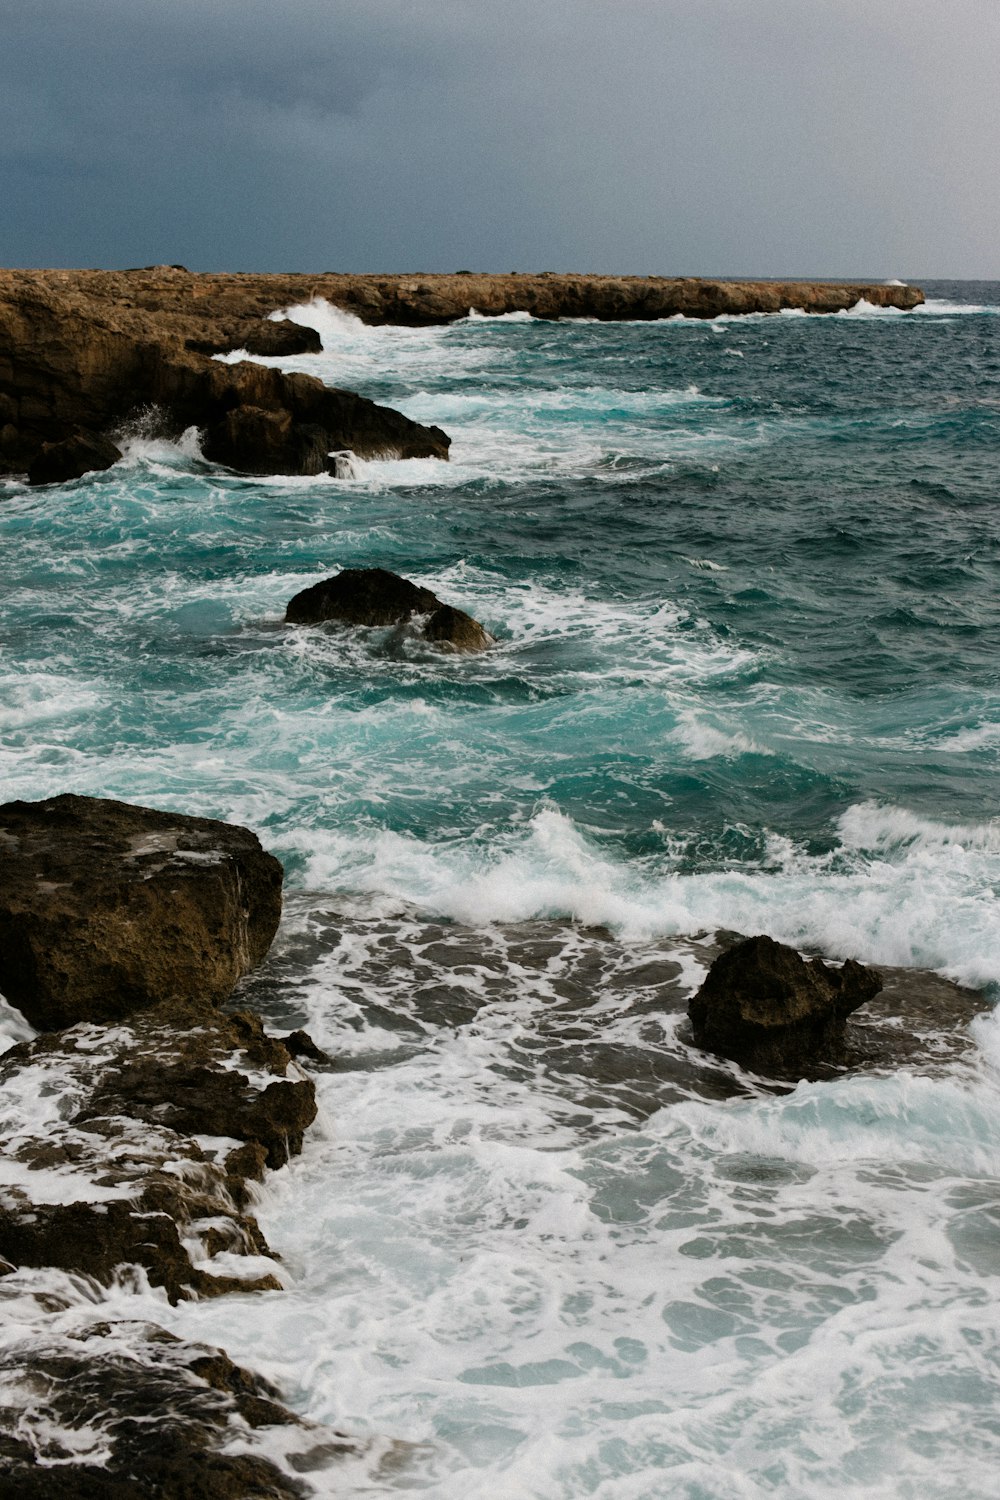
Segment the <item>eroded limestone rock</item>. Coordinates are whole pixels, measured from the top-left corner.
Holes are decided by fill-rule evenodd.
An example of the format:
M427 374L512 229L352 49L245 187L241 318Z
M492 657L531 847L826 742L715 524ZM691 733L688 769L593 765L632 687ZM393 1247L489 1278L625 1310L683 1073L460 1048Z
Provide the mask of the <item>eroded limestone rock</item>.
M762 934L737 943L717 957L699 991L691 998L688 1007L696 1044L753 1070L781 1077L811 1075L817 1067L839 1062L845 1054L845 1018L882 990L880 974L850 959L837 969L817 958L807 962L793 949Z
M0 1060L5 1135L0 1194L0 1256L12 1266L52 1266L88 1275L107 1284L122 1265L138 1264L172 1299L280 1286L271 1252L251 1212L251 1183L301 1149L303 1134L316 1114L314 1086L278 1040L267 1036L253 1014L224 1015L205 1004L168 1002L112 1027L82 1024L14 1046Z
M318 1491L299 1476L325 1470L359 1448L341 1434L306 1423L281 1403L279 1393L259 1376L236 1365L220 1350L182 1340L150 1322L95 1323L63 1334L54 1332L3 1348L0 1359L0 1500L184 1500L302 1500ZM253 1450L266 1432L268 1455Z
M0 991L39 1029L55 1029L82 1020L118 1020L136 1009L170 999L224 1000L240 978L266 955L280 918L282 868L249 830L212 820L159 811L106 799L64 795L37 802L11 802L0 809Z

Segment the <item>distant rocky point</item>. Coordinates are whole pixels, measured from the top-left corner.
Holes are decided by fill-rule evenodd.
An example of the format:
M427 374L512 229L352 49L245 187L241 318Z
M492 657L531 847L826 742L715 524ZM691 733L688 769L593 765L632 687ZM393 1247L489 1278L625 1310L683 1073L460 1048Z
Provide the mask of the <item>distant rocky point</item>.
M0 473L27 473L32 483L60 482L114 463L120 451L107 441L114 428L145 408L156 408L166 433L194 426L203 430L205 456L242 472L320 474L332 450L347 450L361 457L448 458L447 434L304 374L289 374L253 362L221 363L210 356L244 349L249 356L289 356L318 350L315 331L270 318L285 307L320 297L371 324L433 325L465 317L472 308L489 317L520 310L545 319L651 320L681 315L700 318L794 308L817 313L841 311L863 298L875 305L911 309L924 300L919 288L883 284L744 281L553 274L489 275L197 274L173 265L125 271L0 270Z

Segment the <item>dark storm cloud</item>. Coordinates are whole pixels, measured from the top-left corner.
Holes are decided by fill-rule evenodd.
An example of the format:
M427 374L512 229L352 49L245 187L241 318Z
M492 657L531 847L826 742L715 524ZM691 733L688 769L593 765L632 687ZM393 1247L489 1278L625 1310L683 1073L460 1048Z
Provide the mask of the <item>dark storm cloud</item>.
M551 269L828 274L1000 274L996 157L1000 143L1000 7L989 0L727 0L339 0L0 0L0 259L9 264L130 264L174 259L202 268Z

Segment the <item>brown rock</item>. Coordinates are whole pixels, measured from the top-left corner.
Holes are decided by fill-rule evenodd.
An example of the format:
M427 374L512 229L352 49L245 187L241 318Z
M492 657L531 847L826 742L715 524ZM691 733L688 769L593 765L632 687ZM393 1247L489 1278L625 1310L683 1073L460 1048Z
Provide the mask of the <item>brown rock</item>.
M347 569L297 594L287 605L285 620L293 624L318 624L331 621L374 627L404 624L415 616L429 616L422 630L426 640L458 651L482 651L492 644L492 637L469 615L441 602L433 592L384 569Z
M293 424L321 427L324 451L349 448L362 457L447 457L449 439L440 429L425 427L357 395L327 388L319 379L246 362L231 364L211 360L207 351L251 347L269 352L317 346L313 331L289 331L264 317L281 302L271 300L265 286L238 288L229 296L213 282L165 267L127 273L0 271L0 401L5 402L3 473L29 468L45 443L61 443L77 430L105 431L151 406L161 407L164 430L179 432L190 425L212 428L232 409L246 405L289 415ZM290 441L276 458L297 462L298 444Z
M425 637L436 644L449 647L457 652L478 652L488 649L494 640L475 619L464 612L448 605L441 605L429 618L424 630Z
M696 1044L753 1070L778 1076L813 1076L817 1068L841 1062L845 1051L845 1023L847 1016L882 990L882 980L876 972L848 959L838 970L817 959L806 963L796 951L765 936L756 936L735 944L716 959L699 991L688 1004Z
M228 412L221 420L207 429L202 443L205 458L245 473L261 475L283 473L313 475L325 470L328 442L327 435L323 428L315 424L295 423L289 410L268 410L258 406L242 405Z
M166 999L224 1000L241 976L263 959L277 927L281 904L282 867L248 830L227 824L95 798L63 795L35 803L13 802L0 806L0 991L37 1027L50 1030L81 1020L115 1020Z
M235 1365L221 1350L183 1341L153 1324L125 1321L99 1324L63 1335L49 1333L6 1349L0 1359L4 1387L16 1400L0 1410L0 1500L221 1500L300 1500L316 1491L288 1470L321 1470L358 1448L339 1433L307 1424L281 1403L278 1392L260 1377ZM232 1453L234 1437L249 1447L256 1429L268 1428L268 1449L284 1466L259 1453ZM81 1434L93 1437L98 1453L89 1452ZM20 1420L25 1405L34 1413L30 1424Z
M78 430L70 436L58 442L44 444L28 468L28 481L33 485L68 482L90 472L107 470L122 458L122 452L110 439L98 434Z
M222 1251L235 1258L271 1256L257 1222L245 1211L253 1192L247 1184L300 1150L304 1133L316 1114L315 1090L277 1039L266 1036L258 1018L245 1012L227 1017L205 1005L169 1003L144 1011L108 1031L85 1023L11 1048L0 1060L0 1085L5 1101L6 1151L19 1168L0 1205L0 1256L14 1266L55 1266L109 1283L120 1265L137 1264L172 1300L281 1286L266 1263L242 1267L232 1258L221 1275L211 1262ZM50 1100L49 1119L39 1124L34 1101L39 1094Z

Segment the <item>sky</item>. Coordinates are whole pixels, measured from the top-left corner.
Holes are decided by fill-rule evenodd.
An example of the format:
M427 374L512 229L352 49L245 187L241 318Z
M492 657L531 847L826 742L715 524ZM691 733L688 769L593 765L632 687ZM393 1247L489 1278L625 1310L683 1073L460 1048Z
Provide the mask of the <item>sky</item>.
M677 275L1000 278L1000 0L265 0L0 0L0 265L117 267L178 262L194 270L324 271L569 271Z

